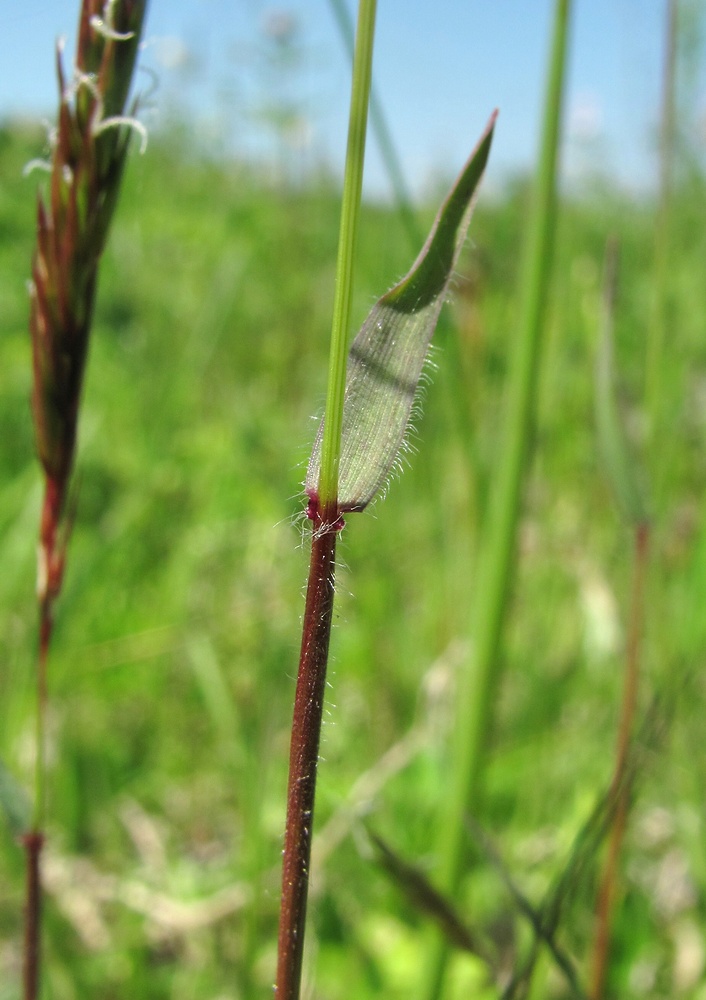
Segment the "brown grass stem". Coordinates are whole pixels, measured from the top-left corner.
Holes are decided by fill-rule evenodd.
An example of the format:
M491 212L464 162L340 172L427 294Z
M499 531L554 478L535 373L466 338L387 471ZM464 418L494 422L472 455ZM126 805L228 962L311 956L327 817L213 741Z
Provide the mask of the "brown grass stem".
M100 259L118 196L133 127L140 127L124 113L148 0L117 0L109 5L100 0L83 0L80 11L75 71L66 79L59 45L56 66L60 96L57 129L52 151L48 195L39 194L37 208L37 237L30 288L30 328L33 370L32 404L37 452L44 473L45 491L40 523L37 586L39 621L36 702L34 814L30 830L23 836L28 867L25 915L24 1000L36 1000L40 977L42 896L41 889L41 858L45 824L47 667L52 634L54 605L61 589L70 521L65 510L75 458L78 418Z
M47 476L40 526L38 585L38 599L39 611L35 724L35 741L34 812L32 828L23 838L26 857L26 891L23 978L24 1000L35 1000L38 995L41 963L41 918L42 910L41 855L45 837L43 832L46 813L46 741L47 669L53 625L53 604L61 588L64 563L65 540L59 537L64 506L65 480Z
M629 811L630 783L626 778L638 696L640 652L643 629L644 595L649 543L649 524L643 522L636 525L634 540L634 561L629 625L627 641L623 693L616 748L615 764L610 793L616 796L616 810L613 818L608 850L599 888L596 917L596 933L593 952L593 964L590 996L592 1000L600 1000L604 995L610 947L610 936L616 891L618 864Z
M316 482L310 491L307 513L312 521L312 547L291 735L288 792L275 995L279 1000L298 1000L300 994L318 758L334 597L336 537L344 522L339 513L339 470L354 256L359 222L375 27L376 0L360 0L354 51L348 135L337 262L328 383L321 461Z
M24 959L23 964L24 996L25 1000L34 1000L38 996L40 961L40 937L42 898L41 894L40 861L44 838L42 833L36 829L24 835L23 841L26 857L26 885Z
M277 1000L299 1000L308 891L316 780L334 594L336 536L342 523L324 509L314 517L311 558L303 625L302 640L291 736L286 828L283 863L277 974L275 993Z

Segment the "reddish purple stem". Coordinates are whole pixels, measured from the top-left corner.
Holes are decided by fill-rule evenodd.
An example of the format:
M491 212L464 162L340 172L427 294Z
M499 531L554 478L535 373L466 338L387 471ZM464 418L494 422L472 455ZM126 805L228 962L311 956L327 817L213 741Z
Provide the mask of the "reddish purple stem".
M26 902L24 964L24 992L25 1000L33 1000L38 996L40 963L39 956L40 940L39 929L41 925L41 903L40 858L44 840L43 834L36 830L28 833L23 838L27 861L26 868Z
M337 512L320 511L317 502L312 500L309 505L313 522L312 549L304 618L302 641L292 727L279 934L277 978L275 992L276 1000L299 1000L309 877L316 779L333 604L336 537L343 523Z
M644 593L646 580L649 539L649 524L640 522L635 529L633 578L629 627L627 640L622 702L616 749L616 761L610 792L617 797L616 813L613 820L608 852L599 887L597 910L596 933L593 952L592 984L590 994L591 1000L601 1000L604 996L610 946L610 935L618 872L619 858L628 817L630 789L627 777L632 734L637 706L641 645L644 611Z

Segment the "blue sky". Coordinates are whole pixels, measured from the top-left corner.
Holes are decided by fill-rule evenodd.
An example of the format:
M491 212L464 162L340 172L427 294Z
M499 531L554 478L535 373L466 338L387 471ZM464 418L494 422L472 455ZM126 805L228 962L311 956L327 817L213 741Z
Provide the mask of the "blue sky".
M406 176L416 194L438 178L453 175L465 159L494 107L501 109L488 183L496 182L531 163L535 152L553 2L546 0L379 0L374 72L376 84ZM300 118L296 153L288 148L288 160L305 167L321 159L340 169L344 154L350 66L328 0L284 0L276 4L256 0L150 0L142 63L157 73L158 83L146 121L152 128L178 107L193 115L194 127L218 146L251 155L276 148L273 133L264 131L256 110L276 105L280 93L290 96ZM660 97L666 0L579 0L574 4L563 164L566 176L574 177L595 164L627 185L643 189L655 176L654 141ZM26 0L5 12L0 50L4 81L0 90L0 116L34 113L52 117L55 99L52 59L54 39L63 33L71 50L79 0ZM267 61L268 27L278 12L295 18L298 55L292 68L273 71ZM388 185L374 141L370 140L366 183L370 193L385 194Z

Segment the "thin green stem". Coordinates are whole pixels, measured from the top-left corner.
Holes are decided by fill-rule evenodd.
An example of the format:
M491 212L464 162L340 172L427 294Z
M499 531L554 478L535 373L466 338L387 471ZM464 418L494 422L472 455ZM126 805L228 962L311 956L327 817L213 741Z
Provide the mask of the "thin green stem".
M487 543L480 553L476 604L473 623L474 654L471 668L462 676L458 700L460 714L457 721L451 789L443 811L439 849L441 867L439 884L442 891L452 896L458 888L464 864L465 815L477 813L484 753L491 719L493 697L499 681L498 648L509 590L522 485L535 416L537 375L549 284L555 224L556 178L570 5L570 0L557 0L540 156L526 252L519 336L512 362L505 433L499 453L499 468L489 512ZM449 950L447 943L436 934L427 971L426 996L433 1000L441 997Z
M331 339L331 346L319 488L319 504L321 508L336 503L338 491L338 475L352 291L353 261L356 247L360 209L369 99L371 80L376 8L376 0L361 0L359 7L353 74L345 173L343 191Z
M655 231L654 260L654 296L648 336L646 382L646 403L650 424L652 452L657 458L653 463L653 473L657 472L664 463L659 441L662 406L662 374L669 273L668 266L672 205L672 197L676 127L676 57L678 18L678 0L667 0L667 22L665 36L665 56L663 78L659 154L659 198Z
M397 204L398 209L413 250L416 253L424 238L424 234L417 223L408 187L382 105L379 99L373 81L371 85L370 100L370 120ZM330 4L347 50L352 61L354 54L354 26L347 7L344 0L330 0Z
M299 1000L302 970L318 758L334 597L336 535L343 524L338 511L338 476L345 383L353 265L360 209L376 7L376 0L361 0L354 63L349 129L338 254L327 399L318 498L308 509L313 522L312 548L291 739L287 807L275 994L278 1000Z

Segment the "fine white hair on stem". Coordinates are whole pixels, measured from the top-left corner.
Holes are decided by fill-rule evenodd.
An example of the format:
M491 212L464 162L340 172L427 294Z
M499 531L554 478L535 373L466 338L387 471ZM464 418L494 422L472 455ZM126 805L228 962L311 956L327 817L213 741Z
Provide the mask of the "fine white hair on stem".
M288 521L295 530L299 536L299 542L296 548L303 549L308 536L307 527L309 520L304 507L300 506L299 509L287 518L282 521ZM289 499L294 499L301 500L305 495L301 493Z
M149 67L139 65L138 72L146 75L149 79L149 85L147 89L139 94L139 98L141 107L152 107L151 103L152 99L159 90L160 80L158 73ZM142 42L141 49L148 43Z
M146 128L136 117L128 115L117 115L103 118L104 106L103 99L93 75L84 73L76 70L72 84L67 88L62 98L67 101L74 97L81 87L85 87L90 91L96 102L92 117L91 133L94 138L112 128L128 127L140 134L140 153L144 154L147 148L148 140L148 133Z
M144 124L134 117L120 115L103 119L93 126L91 134L95 137L111 128L125 126L131 128L140 135L141 139L140 144L140 154L144 154L147 148L148 142L148 132Z
M45 118L42 118L40 123L45 133L46 141L46 145L51 153L56 148L58 140L58 129L56 125ZM30 164L23 170L23 174L31 172L28 168ZM41 157L35 159L39 163L43 162ZM36 162L33 159L32 163Z
M126 32L122 33L116 31L101 18L97 15L93 15L90 19L90 24L94 31L109 40L120 41L125 41L134 37L135 32Z
M52 166L50 161L40 158L34 158L24 165L22 172L22 176L25 177L36 171L51 172Z
M134 37L135 32L128 32L122 33L115 30L114 25L114 18L115 0L106 0L103 9L103 17L94 14L90 19L90 24L94 31L109 40L118 41L125 41Z
M72 80L66 86L62 95L62 101L68 103L76 98L78 91L83 87L90 91L96 102L96 108L94 111L94 116L102 117L103 109L103 105L102 96L98 87L94 74L86 73L75 67Z

